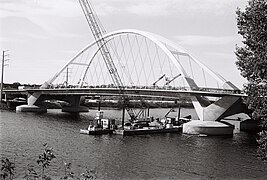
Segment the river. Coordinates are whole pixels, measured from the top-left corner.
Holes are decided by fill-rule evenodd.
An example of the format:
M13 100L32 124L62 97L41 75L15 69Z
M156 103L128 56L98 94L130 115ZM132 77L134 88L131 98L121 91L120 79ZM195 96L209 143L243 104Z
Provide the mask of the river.
M204 137L192 136L181 134L161 134L130 136L123 137L119 135L113 135L91 136L79 134L79 130L88 126L89 120L94 118L96 111L92 110L88 113L77 115L71 115L67 113L62 113L58 110L49 110L48 113L41 114L25 113L17 113L10 111L0 110L0 123L1 157L7 157L12 160L15 157L16 170L15 179L22 179L29 164L35 165L36 170L39 170L36 160L42 151L42 144L45 143L52 147L57 158L53 160L51 166L46 172L54 179L59 179L64 173L64 162L71 162L73 171L77 175L85 171L85 167L95 171L95 176L99 179L267 179L267 166L257 158L256 154L257 144L255 140L255 135L243 132L236 133L231 137ZM118 110L105 110L104 117L119 118L122 112ZM167 109L151 109L151 115L163 117ZM191 115L195 116L194 112L190 109L182 109L182 115L186 115L192 111Z

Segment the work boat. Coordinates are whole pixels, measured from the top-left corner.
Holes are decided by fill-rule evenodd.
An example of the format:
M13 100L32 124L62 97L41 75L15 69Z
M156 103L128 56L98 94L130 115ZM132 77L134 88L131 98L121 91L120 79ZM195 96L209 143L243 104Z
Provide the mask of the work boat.
M96 116L93 122L93 124L90 124L87 129L80 129L80 133L82 134L95 135L108 134L112 134L114 129L115 129L115 119L104 119L103 116L103 111L98 111L96 114Z
M130 123L125 123L123 129L122 127L114 130L113 133L113 134L124 135L130 135L149 134L170 133L178 133L182 131L182 127L181 124L179 124L176 118L165 118L160 120L159 118L154 119L153 117L149 117L145 119L139 119Z
M168 112L165 116L166 117L162 119L151 117L140 117L134 121L130 121L119 126L115 125L115 119L107 119L103 118L103 111L98 111L94 120L93 123L90 124L87 129L80 129L80 134L97 135L108 134L129 135L149 134L164 133L175 133L182 132L182 125L186 122L190 121L191 117L187 116L188 117L178 118L178 116L175 118L167 116Z

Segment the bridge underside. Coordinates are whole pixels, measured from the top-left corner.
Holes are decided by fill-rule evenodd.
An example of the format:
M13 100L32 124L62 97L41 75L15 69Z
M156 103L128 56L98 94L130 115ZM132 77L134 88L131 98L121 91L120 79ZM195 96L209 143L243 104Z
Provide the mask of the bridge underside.
M249 113L246 107L242 102L242 95L238 94L228 94L211 92L191 91L160 90L150 89L125 89L124 95L125 95L131 100L140 100L144 101L148 100L163 101L165 100L182 102L180 100L187 101L191 101L193 105L200 120L207 121L219 121L225 117L240 113ZM80 106L80 99L82 96L101 97L118 96L118 100L121 95L118 89L114 88L98 88L86 89L80 88L82 89L48 89L26 90L19 93L22 94L28 93L28 103L29 107L36 106L42 107L43 102L47 100L54 100L63 101L68 103L68 105L63 107L63 111L70 112L88 112L88 109ZM9 91L10 95L15 92ZM212 96L214 100L210 100ZM34 98L33 102L30 101ZM24 106L24 112L26 109ZM45 108L41 108L42 111Z
M46 94L46 95L38 93L34 93L34 97L36 98L36 101L32 102L31 100L33 99L33 95L28 95L27 105L23 105L16 107L16 111L19 112L46 112L47 110L47 106L44 102L48 100L51 100L62 101L66 103L61 103L60 106L62 110L62 112L77 113L83 112L87 112L90 110L86 107L82 106L80 106L80 100L81 96L79 95L71 95L73 96L65 95L50 95Z

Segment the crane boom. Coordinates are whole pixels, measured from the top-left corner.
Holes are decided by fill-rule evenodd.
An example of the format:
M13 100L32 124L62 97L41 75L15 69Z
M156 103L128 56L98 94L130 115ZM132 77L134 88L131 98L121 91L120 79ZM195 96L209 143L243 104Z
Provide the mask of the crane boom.
M103 35L100 26L98 25L97 18L96 19L94 12L93 14L93 9L90 3L89 4L89 0L79 0L80 6L81 4L82 9L87 21L90 28L95 39L102 56L113 81L115 84L120 90L124 88L123 84L115 66L108 48L107 46L107 42L103 37Z
M165 85L169 85L169 84L180 76L182 75L180 74L177 75L170 80L167 81Z
M94 15L93 9L91 5L88 0L79 0L80 6L81 4L82 9L93 35L96 42L110 74L113 82L119 89L123 99L126 103L129 101L127 96L123 94L124 86L118 73L113 61L107 45L107 41L103 38L103 29L101 29L98 23L97 18L95 13ZM126 109L131 119L131 121L133 121L137 118L133 109L126 107Z
M161 79L162 79L167 75L165 74L164 74L156 80L153 84L154 87Z

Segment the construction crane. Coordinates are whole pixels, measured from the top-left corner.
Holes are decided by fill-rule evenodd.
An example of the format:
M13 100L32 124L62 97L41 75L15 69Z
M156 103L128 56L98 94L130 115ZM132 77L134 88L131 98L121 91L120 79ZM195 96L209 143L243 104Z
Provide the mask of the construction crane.
M102 30L97 20L98 19L96 15L93 11L93 9L89 1L90 0L79 0L80 6L81 4L82 9L95 40L103 58L109 72L113 81L114 84L115 82L115 86L119 88L120 92L122 95L124 103L128 103L128 98L127 96L123 94L124 87L120 77L112 59L112 57L109 51L109 49L107 45L107 41L103 38L103 32L105 32L102 26ZM133 121L137 118L133 109L126 107L126 109L131 119L131 121Z
M164 74L156 80L153 84L153 86L156 86L157 83L167 75L165 74Z
M123 84L118 73L113 61L111 55L107 46L107 41L103 38L103 34L104 30L102 30L97 21L97 17L96 16L93 12L93 9L89 1L90 0L79 0L80 6L81 4L82 9L87 21L90 28L95 39L102 56L104 60L108 70L111 76L113 81L117 87L121 89L123 88Z
M171 79L170 80L166 80L168 81L164 84L166 85L170 85L169 84L180 76L182 75L180 74L177 75Z

